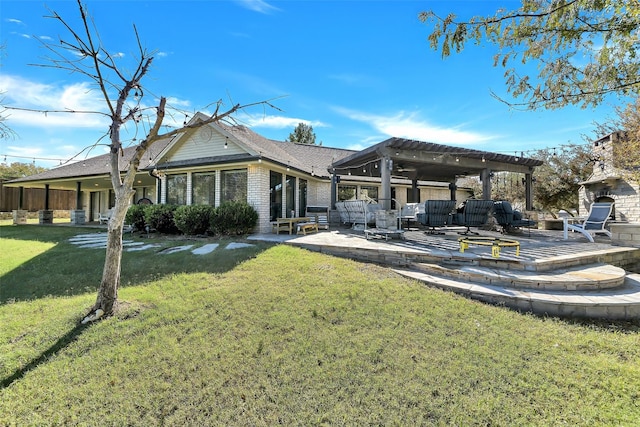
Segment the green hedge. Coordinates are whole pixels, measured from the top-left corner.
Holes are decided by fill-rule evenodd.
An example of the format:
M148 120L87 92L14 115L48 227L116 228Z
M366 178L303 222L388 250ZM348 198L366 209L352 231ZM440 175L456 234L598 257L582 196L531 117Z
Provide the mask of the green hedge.
M225 202L217 208L207 205L165 205L161 204L151 205L133 205L129 207L126 216L126 223L134 226L136 230L144 231L147 225L158 232L170 234L201 235L208 233L222 235L236 235L249 234L258 223L258 212L246 202Z
M179 206L174 205L157 204L155 205L149 205L145 207L145 222L152 228L161 233L174 234L179 234L179 231L174 220L174 213Z
M135 230L141 231L145 230L146 221L145 218L145 208L150 205L131 205L127 211L125 219L125 223L133 226Z
M258 214L254 208L245 202L225 202L211 212L210 221L210 231L215 234L232 235L249 234L256 225L258 221Z
M214 209L212 206L206 205L184 205L177 208L174 213L174 219L177 229L181 232L187 235L199 235L206 234L210 225L210 217Z

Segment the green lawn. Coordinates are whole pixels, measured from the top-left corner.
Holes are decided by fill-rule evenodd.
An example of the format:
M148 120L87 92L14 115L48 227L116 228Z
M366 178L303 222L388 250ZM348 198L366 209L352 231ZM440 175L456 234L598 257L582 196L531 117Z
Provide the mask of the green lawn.
M161 255L154 251L125 253L120 298L124 306L117 316L83 327L76 326L94 300L104 255L102 250L78 249L67 242L68 236L85 231L69 227L1 226L0 239L0 425L249 425L253 426L290 425L582 425L636 425L640 419L640 323L585 323L530 316L479 303L402 278L386 269L281 245L259 244L247 250L217 250L201 257L184 253Z

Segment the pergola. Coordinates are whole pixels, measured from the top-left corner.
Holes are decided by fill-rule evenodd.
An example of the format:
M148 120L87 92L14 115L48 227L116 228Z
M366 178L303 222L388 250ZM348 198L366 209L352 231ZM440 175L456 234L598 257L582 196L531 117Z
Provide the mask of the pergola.
M515 155L509 155L394 137L344 158L333 163L330 171L333 181L332 203L335 203L335 188L339 175L349 175L379 177L381 181L381 194L380 201L385 209L389 209L391 204L391 176L412 180L414 191L418 192L417 181L450 182L450 188L455 189L456 178L466 176L479 176L482 183L483 199L491 199L491 172L511 172L524 174L525 182L526 209L531 210L533 205L532 182L532 174L535 167L542 165L542 161Z

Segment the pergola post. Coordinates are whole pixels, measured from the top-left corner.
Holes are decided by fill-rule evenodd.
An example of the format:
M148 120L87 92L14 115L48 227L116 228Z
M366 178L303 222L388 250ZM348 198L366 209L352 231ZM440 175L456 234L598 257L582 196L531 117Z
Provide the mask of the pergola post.
M330 205L330 209L332 210L336 210L335 206L337 199L337 188L338 180L337 175L334 168L332 172L331 177L331 184Z
M525 204L526 208L525 209L529 211L534 209L533 208L533 201L532 174L530 173L526 173L525 176Z
M481 173L480 177L482 184L482 195L484 200L491 200L491 181L490 176L491 170L487 168L486 168L481 171Z
M388 155L382 156L381 167L381 201L382 209L386 210L390 210L391 204L391 172L393 168L393 161Z

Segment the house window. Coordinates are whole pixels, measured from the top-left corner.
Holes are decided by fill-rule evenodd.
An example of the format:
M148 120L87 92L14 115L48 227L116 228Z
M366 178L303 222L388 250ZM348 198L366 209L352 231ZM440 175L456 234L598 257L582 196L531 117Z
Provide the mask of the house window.
M247 201L247 169L241 169L239 170L232 170L222 171L221 176L221 202L232 201Z
M270 220L274 221L278 218L282 217L282 174L270 170Z
M418 188L414 189L413 187L411 188L407 188L406 191L406 197L407 203L419 203L420 201L420 192Z
M187 174L178 174L176 175L167 175L166 181L167 189L166 202L167 204L182 205L186 205L187 187Z
M286 183L286 205L287 209L286 214L287 217L295 217L295 188L296 178L292 176L287 175L285 183Z
M359 198L362 199L372 199L377 200L378 198L378 187L372 186L361 186L360 189L360 194Z
M192 204L205 205L215 205L215 172L208 172L204 173L192 173Z
M308 183L307 180L299 179L298 201L299 211L300 216L304 216L306 212L307 202L307 187Z
M351 200L356 198L356 190L357 190L356 186L352 185L338 185L338 192L337 197L338 201Z

